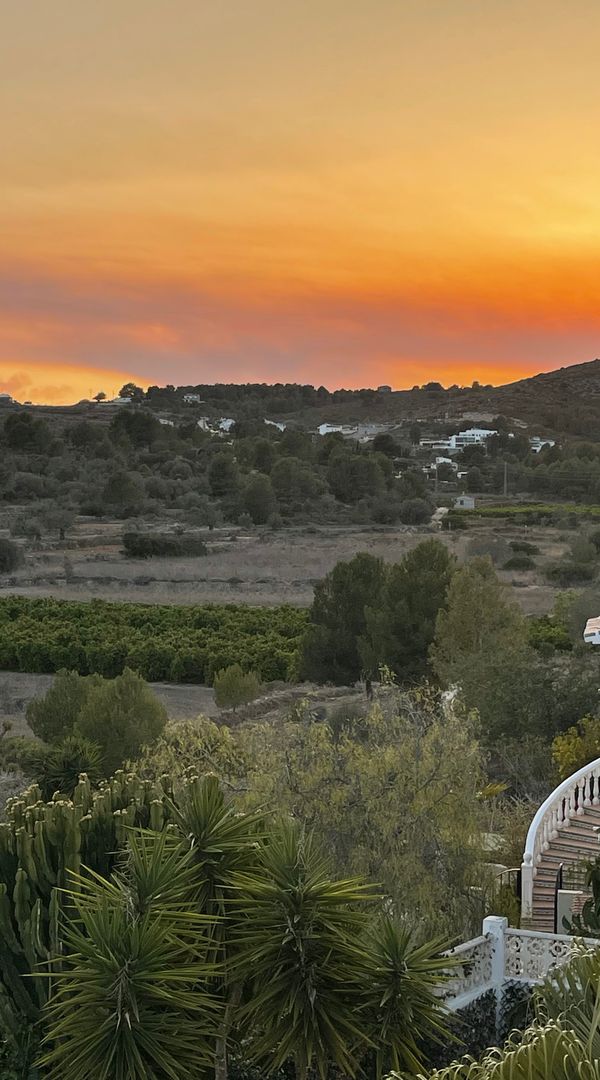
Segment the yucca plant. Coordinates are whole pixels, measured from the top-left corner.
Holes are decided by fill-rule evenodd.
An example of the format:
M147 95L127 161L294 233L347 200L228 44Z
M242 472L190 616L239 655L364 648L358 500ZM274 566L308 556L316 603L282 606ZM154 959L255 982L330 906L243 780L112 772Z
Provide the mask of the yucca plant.
M313 835L288 818L280 822L259 855L259 866L256 874L237 874L237 885L245 906L245 919L240 931L240 951L236 964L248 981L249 995L240 1013L249 1030L248 1056L272 1072L292 1059L298 1080L305 1080L311 1068L324 1078L332 1064L351 1077L357 1072L357 1055L368 1043L363 992L369 969L368 954L363 941L371 904L380 897L375 888L357 879L331 880L329 865Z
M243 977L234 961L237 941L235 930L241 917L238 890L231 887L238 874L251 874L259 866L259 853L266 837L269 815L262 811L244 814L237 812L234 805L226 799L218 778L211 773L200 777L192 773L186 777L178 802L169 802L170 816L197 869L199 883L197 896L198 910L216 917L209 929L212 960L218 965L211 983L212 992L223 1002L222 1021L216 1044L215 1080L227 1080L229 1044L236 1039L234 1031L237 1009L243 993Z
M378 919L370 929L366 939L370 970L364 993L370 1027L370 1036L375 1049L376 1076L380 1077L387 1069L406 1070L412 1074L424 1065L420 1044L425 1040L443 1042L451 1038L447 1022L448 1013L439 991L447 979L451 962L443 953L451 943L442 939L415 945L411 931L405 925L385 915Z
M110 882L91 872L76 879L68 894L76 915L64 926L65 955L52 973L55 991L44 1013L47 1026L42 1062L49 1080L179 1080L183 1076L194 1078L202 1077L214 1061L214 1039L220 1022L221 1005L207 986L215 965L207 960L208 936L214 917L199 914L191 898L196 890L197 874L191 855L172 834L165 833L131 834L127 859Z

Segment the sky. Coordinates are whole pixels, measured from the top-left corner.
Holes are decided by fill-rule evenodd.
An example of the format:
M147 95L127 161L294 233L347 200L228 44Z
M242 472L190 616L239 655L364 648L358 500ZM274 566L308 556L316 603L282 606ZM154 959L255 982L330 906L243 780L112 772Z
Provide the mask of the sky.
M598 74L599 0L184 0L21 0L3 7L0 47L0 387L24 401L69 402L102 390L112 396L124 382L190 384L222 381L307 382L332 388L423 383L503 382L600 356L600 78Z

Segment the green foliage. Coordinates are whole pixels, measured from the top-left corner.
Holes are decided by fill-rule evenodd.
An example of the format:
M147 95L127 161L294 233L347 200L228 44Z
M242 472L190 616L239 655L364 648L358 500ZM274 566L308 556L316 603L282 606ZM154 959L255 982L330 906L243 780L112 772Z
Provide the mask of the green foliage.
M449 586L446 606L439 611L431 654L434 671L444 686L460 685L483 657L496 655L504 646L517 647L525 641L525 624L521 612L497 578L489 558L474 558L455 573Z
M423 542L407 553L400 563L387 567L381 595L375 606L367 605L365 631L359 646L365 670L375 672L384 664L401 679L408 681L423 677L428 672L428 651L433 641L438 613L445 604L448 589L456 562L444 544L437 540L431 539Z
M528 619L527 624L529 642L535 649L541 649L548 646L559 651L571 651L572 643L567 626L553 615L551 616L542 616Z
M577 724L563 733L557 735L552 744L552 757L558 769L561 780L566 778L600 755L600 717L590 715L582 718Z
M594 565L588 562L579 563L569 560L565 560L547 565L545 569L545 574L548 581L555 585L563 588L582 583L592 581L596 574L596 569Z
M432 512L432 505L425 499L418 497L404 499L400 504L398 515L401 522L406 525L418 525L425 524L430 521Z
M473 885L479 878L479 854L474 839L484 827L484 810L479 793L484 784L483 761L474 717L446 704L429 691L402 692L391 688L380 706L342 725L319 720L301 723L293 717L286 724L245 726L244 745L249 764L247 804L251 806L277 806L312 827L334 855L338 874L362 874L381 883L398 911L408 912L418 929L419 938L455 932L469 938L481 921L481 905Z
M127 759L137 756L144 746L151 744L162 734L167 718L166 708L138 674L126 668L121 675L112 680L102 680L96 684L84 702L77 721L76 730L86 739L97 744L101 751L105 770L109 775Z
M230 707L235 711L238 706L249 703L259 696L261 688L260 680L255 672L244 672L238 663L219 671L215 676L213 684L216 704L220 707L226 708Z
M591 895L586 900L580 913L574 915L571 922L563 918L564 927L568 932L579 937L592 938L600 938L600 860L598 858L586 864L586 887L591 890Z
M65 667L86 675L91 671L113 678L128 666L149 681L211 682L216 671L239 661L245 669L255 670L264 681L284 679L296 668L296 658L308 616L303 610L286 606L268 609L231 605L180 606L131 604L94 601L87 603L11 596L0 598L0 667L8 670L56 672Z
M4 538L0 538L0 573L10 573L17 569L23 564L24 558L22 550L19 546L9 539Z
M539 547L527 541L521 540L510 542L510 547L514 553L532 556L539 554Z
M123 546L126 556L134 558L203 556L207 554L207 546L200 537L192 535L154 534L126 532L123 535Z
M357 1071L353 1049L364 1040L359 1013L367 969L366 956L356 941L367 928L368 913L363 905L376 899L375 890L356 879L331 881L327 863L313 835L305 833L297 823L283 820L261 853L258 874L240 877L248 908L249 930L243 928L239 963L249 975L250 992L243 1016L260 1033L251 1046L251 1059L278 1069L290 1058L294 1059L298 1080L305 1080L313 1067L324 1080L332 1063L351 1076Z
M385 566L383 561L366 553L360 553L348 562L339 562L329 574L315 588L314 600L310 612L310 622L302 647L301 672L303 677L322 682L330 681L340 684L353 683L360 677L363 665L358 643L365 634L367 622L366 607L377 603L385 584Z
M253 523L259 525L267 523L272 514L276 513L277 501L271 481L267 476L254 476L248 483L243 493L243 504Z
M535 562L530 556L523 554L516 554L512 556L503 564L503 570L526 571L535 569Z
M103 754L99 745L77 734L67 735L63 741L49 746L31 741L26 750L19 755L19 763L25 774L39 786L43 799L49 800L58 792L69 797L73 794L81 774L86 774L92 783L98 783L103 773Z
M127 471L120 469L111 475L104 486L101 497L103 505L115 513L126 517L136 511L142 501L142 493L140 487Z
M35 735L46 743L54 743L59 742L74 732L83 707L93 689L99 685L101 680L97 675L82 677L77 672L60 669L56 674L52 684L46 694L29 702L26 711L27 723Z
M177 775L184 761L187 767L200 773L214 772L230 787L238 787L248 772L248 759L243 743L233 735L227 726L201 716L193 720L169 722L158 739L151 747L146 747L136 761L128 763L127 768L146 779L157 781L164 774Z
M65 925L63 957L52 969L53 994L45 1012L47 1029L42 1060L49 1080L161 1080L178 1080L182 1075L197 1076L214 1062L213 1041L218 1029L220 1007L207 985L214 968L207 956L208 932L212 919L194 910L189 900L195 878L191 852L185 855L177 841L165 833L130 836L129 857L122 871L115 873L111 882L100 878L79 878L71 892L76 916Z

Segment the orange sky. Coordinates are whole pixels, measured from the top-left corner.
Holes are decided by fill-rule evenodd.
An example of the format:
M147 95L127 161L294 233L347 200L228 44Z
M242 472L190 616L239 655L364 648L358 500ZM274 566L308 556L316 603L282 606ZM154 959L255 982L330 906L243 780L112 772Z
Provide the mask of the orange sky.
M0 383L21 400L70 401L101 389L110 394L131 376L140 382L306 381L333 387L424 382L503 381L600 355L600 80L597 74L600 6L595 0L323 0L22 0L6 8L0 45L0 185Z

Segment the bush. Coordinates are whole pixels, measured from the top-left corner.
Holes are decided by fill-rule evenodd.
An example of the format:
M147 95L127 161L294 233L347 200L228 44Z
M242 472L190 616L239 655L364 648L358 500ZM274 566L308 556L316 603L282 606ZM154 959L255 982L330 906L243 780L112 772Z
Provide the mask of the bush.
M402 502L399 507L398 517L402 524L409 525L418 525L427 523L431 520L432 509L431 505L424 499L418 497L406 499Z
M509 548L506 541L502 536L490 536L472 537L469 541L467 547L467 553L469 558L485 556L489 556L495 565L504 564L509 557Z
M535 569L535 561L526 554L515 554L506 561L503 566L503 570L508 570L523 571Z
M548 565L545 570L545 574L548 581L559 586L564 587L593 580L597 569L591 563L577 563L566 560L564 561Z
M71 797L79 779L80 774L85 773L93 784L100 780L103 770L103 757L99 745L76 734L69 736L61 743L50 746L42 744L30 744L21 755L20 766L26 774L39 784L44 800L50 800L57 791L66 796Z
M17 569L22 565L24 560L23 553L20 547L12 541L4 538L0 538L0 573L9 573Z
M99 676L82 677L76 671L58 670L49 691L42 697L33 699L28 705L26 712L27 723L35 735L46 743L57 743L74 732L79 716L92 688L101 681Z
M202 556L207 554L207 546L201 538L193 535L178 535L125 532L123 536L123 545L126 556L134 558Z
M232 707L234 712L239 705L246 704L258 697L261 689L260 681L255 672L245 673L238 663L218 671L213 683L216 703L220 707Z
M522 541L510 541L510 547L513 552L526 554L531 556L539 554L539 548L535 545L527 541Z
M138 756L143 747L153 743L161 735L167 720L167 710L139 675L126 668L122 675L112 680L103 680L95 686L85 702L77 723L77 731L85 738L100 745L107 775L119 768L125 760Z

